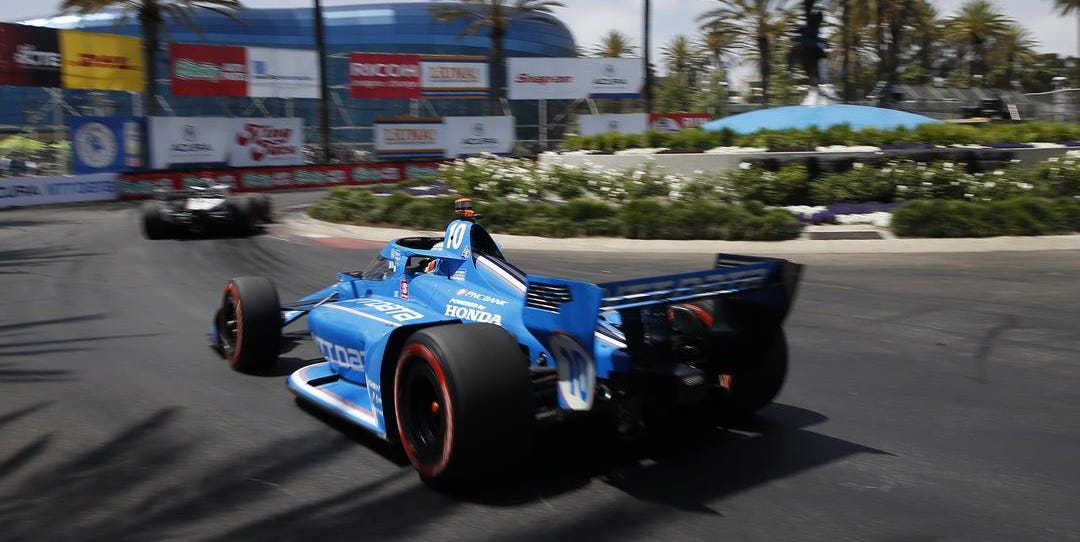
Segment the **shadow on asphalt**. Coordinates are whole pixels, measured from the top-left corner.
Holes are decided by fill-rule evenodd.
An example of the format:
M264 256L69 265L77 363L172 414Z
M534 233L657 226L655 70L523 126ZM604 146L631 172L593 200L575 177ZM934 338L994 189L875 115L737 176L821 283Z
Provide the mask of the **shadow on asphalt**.
M860 453L885 453L865 446L807 431L807 426L825 421L825 416L795 407L778 404L765 410L759 419L737 427L682 430L629 445L601 434L587 424L559 425L545 432L527 468L519 475L468 490L436 491L420 483L398 449L365 432L304 405L312 415L340 431L346 438L327 438L324 431L315 431L253 447L242 453L222 457L189 431L177 427L181 408L161 409L99 444L83 444L80 452L60 451L61 459L49 460L58 434L48 431L0 457L0 518L6 541L60 540L75 541L105 540L118 541L173 539L239 542L272 540L409 539L472 514L477 506L532 507L545 498L600 482L639 499L711 515L710 503L738 492ZM575 514L579 519L514 540L580 539L596 534L608 539L646 527L664 513L640 514L621 506L602 505L593 514ZM348 462L358 445L377 452L393 464L375 471L336 472L327 466ZM326 475L358 481L311 494L290 492ZM40 404L0 415L0 425L28 419L49 404Z

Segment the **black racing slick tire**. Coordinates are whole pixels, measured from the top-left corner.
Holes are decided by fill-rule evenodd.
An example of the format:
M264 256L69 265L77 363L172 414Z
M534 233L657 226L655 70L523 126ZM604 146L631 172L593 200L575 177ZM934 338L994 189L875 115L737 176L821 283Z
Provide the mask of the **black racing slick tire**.
M503 472L526 458L531 449L534 429L534 403L528 363L514 337L499 326L488 324L454 324L424 329L413 334L402 348L394 373L394 409L398 433L406 455L423 480L430 482L441 482L479 479Z
M255 202L249 198L232 198L227 203L230 213L232 230L235 235L244 236L250 235L254 233L256 229L257 215L258 211Z
M222 304L216 315L214 324L217 335L217 346L220 354L238 371L248 373L262 373L274 365L280 350L281 322L280 304L276 289L270 280L262 277L240 277L227 280L222 299Z
M142 214L142 223L144 236L148 239L155 240L169 237L171 227L169 223L161 216L162 208L161 204L155 201L150 201L143 204L141 208Z
M786 377L788 362L788 352L785 334L782 329L777 329L768 342L763 344L756 359L749 360L737 371L730 374L721 374L720 379L724 414L739 417L748 416L770 404L780 392Z
M271 198L265 194L259 194L252 196L252 198L258 211L257 216L258 221L265 223L269 223L273 222L273 207Z

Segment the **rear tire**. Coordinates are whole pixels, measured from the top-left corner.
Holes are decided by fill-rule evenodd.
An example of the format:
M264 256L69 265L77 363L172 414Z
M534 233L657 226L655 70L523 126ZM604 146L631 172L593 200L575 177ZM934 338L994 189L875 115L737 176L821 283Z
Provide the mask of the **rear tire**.
M525 458L531 449L534 427L534 404L528 363L514 337L499 326L488 324L453 324L421 330L410 337L401 351L394 374L394 407L398 433L407 456L424 481L435 482L483 478L504 471Z
M230 210L231 222L231 226L235 235L246 236L253 234L255 232L258 209L256 204L251 198L236 198L228 200L227 204Z
M269 223L273 222L272 201L270 197L264 194L258 194L252 197L256 204L258 221L265 223Z
M744 367L734 373L721 375L722 400L725 413L738 417L748 416L770 404L779 393L786 377L788 358L786 338L783 330L779 328L760 351L761 355L758 359L748 360Z
M220 308L215 318L219 352L238 371L249 373L260 373L272 367L280 351L281 319L279 298L272 282L264 277L238 277L227 281Z
M164 220L161 214L163 207L161 204L155 201L147 202L142 205L143 225L143 233L147 239L155 240L169 237L170 231L170 224Z

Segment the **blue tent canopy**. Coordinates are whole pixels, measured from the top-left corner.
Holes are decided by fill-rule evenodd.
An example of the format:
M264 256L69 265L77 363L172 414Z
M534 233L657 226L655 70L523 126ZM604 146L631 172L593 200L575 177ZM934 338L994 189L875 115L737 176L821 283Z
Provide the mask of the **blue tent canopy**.
M836 125L845 124L856 130L866 128L893 129L899 126L913 128L923 124L941 122L933 118L898 110L846 104L832 104L828 105L805 105L768 108L717 119L701 126L705 131L719 131L727 127L739 134L749 134L760 130L803 129L813 126L823 129Z

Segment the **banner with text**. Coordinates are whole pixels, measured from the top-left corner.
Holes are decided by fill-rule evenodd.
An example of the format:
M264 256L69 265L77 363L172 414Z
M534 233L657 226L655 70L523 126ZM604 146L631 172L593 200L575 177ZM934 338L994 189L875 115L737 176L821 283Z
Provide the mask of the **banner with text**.
M300 165L304 163L303 147L304 139L303 119L296 117L291 118L232 118L233 147L229 155L229 165L234 166L255 166Z
M602 98L639 98L644 85L644 73L641 59L629 58L509 58L507 67L508 94L510 99L519 100L531 99L538 100Z
M382 159L425 158L443 158L446 151L444 140L444 126L442 117L409 118L393 117L393 118L375 118L375 146L377 156Z
M447 158L455 158L461 156L469 156L485 153L507 155L512 153L516 142L515 117L511 116L490 116L486 117L444 117L444 137Z
M151 117L149 121L150 149L150 165L152 169L187 168L233 166L261 166L298 165L304 163L303 148L304 136L302 118L182 117Z
M699 126L714 120L714 115L706 113L655 113L649 115L649 121L648 130L659 132L675 132L685 129Z
M237 46L223 46L175 43L171 43L169 47L171 72L171 82L172 94L179 96L209 96L242 97L247 96L248 87L247 58L245 48Z
M5 23L0 23L0 85L49 87L56 88L61 87L61 60L59 32L55 29Z
M15 207L63 203L116 200L118 195L117 188L117 175L113 173L103 173L99 174L50 177L7 178L0 181L0 207Z
M347 165L304 166L224 169L195 171L125 174L120 179L117 190L120 200L146 199L151 198L155 189L180 189L195 184L222 184L230 186L235 192L251 192L326 187L346 185L393 184L405 181L434 179L439 166L436 162L412 162L408 163L371 163Z
M319 62L317 53L313 51L273 48L247 47L248 85L248 97L288 98L320 98L319 79Z
M490 87L488 63L486 57L472 56L425 56L420 61L422 96L428 98L484 98L488 96Z
M144 158L144 119L135 117L72 117L71 123L72 145L72 169L77 174L130 171L143 168Z
M62 61L62 83L64 88L79 89L132 91L141 92L144 88L144 71L141 42L140 38L108 34L68 30L60 30L60 46Z
M578 117L580 135L586 136L614 132L629 134L637 134L647 132L649 116L644 113L634 113L630 114L612 114L582 115Z
M350 94L352 98L396 98L417 99L421 97L421 56L413 54L359 53L349 53L349 78Z

